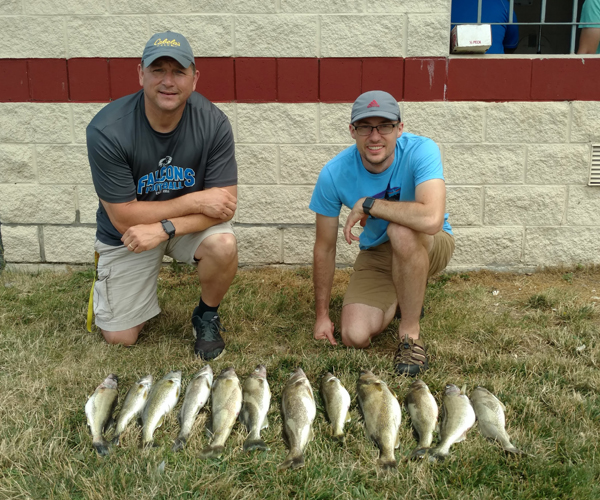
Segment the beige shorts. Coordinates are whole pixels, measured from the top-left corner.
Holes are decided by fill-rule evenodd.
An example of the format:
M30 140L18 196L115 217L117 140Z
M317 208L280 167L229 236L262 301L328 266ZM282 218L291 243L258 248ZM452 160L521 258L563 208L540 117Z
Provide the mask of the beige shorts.
M361 250L354 264L354 272L350 279L350 283L346 292L343 305L359 303L379 308L385 312L397 301L397 294L392 277L392 254L391 245L389 241L376 247L365 250ZM434 235L434 243L429 255L430 265L428 275L430 277L444 269L452 256L455 246L454 237L448 233L441 231Z
M228 221L208 228L204 231L175 237L171 240L162 243L154 249L138 253L131 252L124 246L111 246L95 240L95 249L100 255L98 263L98 276L94 286L93 305L96 326L107 331L120 331L139 325L160 313L157 294L157 277L165 254L181 262L195 264L194 254L204 239L214 234L234 233L232 226Z

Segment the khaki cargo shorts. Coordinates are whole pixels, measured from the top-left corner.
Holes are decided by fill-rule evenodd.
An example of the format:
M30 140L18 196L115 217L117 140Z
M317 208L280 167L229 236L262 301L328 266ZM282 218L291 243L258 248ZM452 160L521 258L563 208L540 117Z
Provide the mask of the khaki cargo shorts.
M234 233L232 226L228 221L208 228L204 231L175 237L169 241L163 242L154 249L138 253L131 252L123 245L111 246L95 240L95 249L100 255L98 263L98 276L94 286L93 305L96 326L107 331L120 331L139 325L160 313L157 294L157 279L165 254L181 262L196 264L194 254L204 239L214 234Z
M385 312L397 301L397 294L392 278L392 252L390 241L366 250L361 250L354 264L354 272L350 279L350 283L345 295L343 305L359 303L379 308ZM430 264L428 278L438 273L446 267L452 256L455 246L454 237L447 232L441 231L434 235L434 243L429 255Z

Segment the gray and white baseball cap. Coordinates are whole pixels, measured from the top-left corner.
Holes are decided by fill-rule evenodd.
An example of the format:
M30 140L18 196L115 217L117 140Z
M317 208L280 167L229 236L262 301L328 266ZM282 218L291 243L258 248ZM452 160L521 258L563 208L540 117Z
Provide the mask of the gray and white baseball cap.
M180 63L184 68L188 68L194 61L194 57L192 49L186 38L182 35L175 32L168 31L159 33L153 35L145 46L142 56L142 63L145 68L157 59L161 57L171 57Z
M384 91L376 90L363 93L356 99L353 105L351 115L351 124L359 120L371 117L381 117L401 121L400 111L398 103L392 95Z

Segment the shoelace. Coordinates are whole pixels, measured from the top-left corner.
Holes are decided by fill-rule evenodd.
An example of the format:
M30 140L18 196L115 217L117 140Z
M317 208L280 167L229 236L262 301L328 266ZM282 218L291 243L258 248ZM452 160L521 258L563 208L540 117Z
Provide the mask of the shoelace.
M203 330L203 340L208 341L214 341L219 340L219 331L227 331L220 322L220 319L218 315L215 315L210 321L207 328ZM208 335L205 334L208 333Z

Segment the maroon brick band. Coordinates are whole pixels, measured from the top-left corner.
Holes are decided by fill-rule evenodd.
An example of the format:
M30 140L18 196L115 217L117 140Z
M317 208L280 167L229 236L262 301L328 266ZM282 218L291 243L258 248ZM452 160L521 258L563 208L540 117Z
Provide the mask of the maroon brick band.
M241 58L196 58L200 78L197 90L214 102L285 102L289 103L352 102L363 91L375 89L387 90L399 100L410 101L535 101L600 100L600 58L509 59L495 58L322 58ZM70 59L0 59L0 102L107 102L139 90L137 72L138 58L74 58Z

